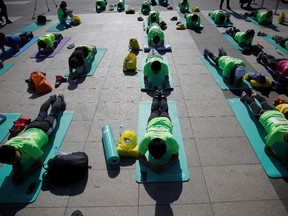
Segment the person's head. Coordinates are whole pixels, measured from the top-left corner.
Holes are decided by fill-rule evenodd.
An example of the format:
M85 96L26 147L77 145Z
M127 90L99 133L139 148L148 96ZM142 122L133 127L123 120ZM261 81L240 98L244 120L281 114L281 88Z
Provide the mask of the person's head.
M143 1L142 8L143 9L149 9L149 4L146 0L144 3Z
M80 67L79 60L78 62L77 58L73 57L75 58L70 58L69 61L69 66L73 69L78 69L76 68Z
M96 6L101 7L101 3L102 2L98 1L96 2Z
M15 147L10 146L6 145L2 145L0 148L0 163L11 164L15 164L19 163L21 155L19 153Z
M248 38L253 38L255 34L255 30L254 29L250 29L246 31L245 37Z
M154 44L156 45L160 43L160 39L161 40L159 35L155 35L155 37L154 35L152 39ZM161 64L160 63L160 65L161 65Z
M238 65L235 71L234 80L236 82L241 82L242 79L246 72L246 70L243 66L239 65Z
M273 16L273 11L269 10L266 14L266 18L269 19Z
M67 6L67 2L63 1L60 3L60 7L62 8L66 8Z
M219 17L219 21L220 23L224 23L225 21L225 15L224 14L220 14Z
M37 44L39 48L44 49L48 46L47 45L43 40L40 40Z
M188 3L188 0L182 0L182 4L185 5Z
M157 60L155 61L153 61L151 65L151 69L154 74L158 74L161 70L161 63Z
M160 159L166 152L166 145L165 141L159 138L155 138L151 140L148 145L148 150L152 157L156 159Z
M152 13L151 16L151 22L156 22L157 20L157 14L156 13Z
M193 14L191 18L192 22L197 22L198 20L198 15L197 14Z
M4 33L0 33L0 42L5 42L6 40L6 35Z

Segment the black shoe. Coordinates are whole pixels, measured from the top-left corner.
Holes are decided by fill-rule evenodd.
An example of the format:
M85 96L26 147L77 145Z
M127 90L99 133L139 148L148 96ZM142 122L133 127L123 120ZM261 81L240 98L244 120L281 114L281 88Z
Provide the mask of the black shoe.
M66 107L66 103L64 99L64 95L63 94L59 94L58 97L62 99L60 111L65 111Z
M177 21L179 19L175 16L171 18L171 21Z
M245 100L246 93L247 92L243 91L240 97L240 101L244 102Z
M204 57L207 58L208 56L208 52L209 52L208 48L205 48L204 51Z

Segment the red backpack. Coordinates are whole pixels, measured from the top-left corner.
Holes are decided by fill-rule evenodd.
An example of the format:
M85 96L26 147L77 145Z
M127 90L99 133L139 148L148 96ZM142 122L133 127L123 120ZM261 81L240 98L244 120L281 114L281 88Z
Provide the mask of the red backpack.
M52 87L46 78L46 73L44 73L39 71L38 71L31 72L30 77L30 78L24 81L28 84L28 86L31 90L36 91L37 94L43 94L52 91Z

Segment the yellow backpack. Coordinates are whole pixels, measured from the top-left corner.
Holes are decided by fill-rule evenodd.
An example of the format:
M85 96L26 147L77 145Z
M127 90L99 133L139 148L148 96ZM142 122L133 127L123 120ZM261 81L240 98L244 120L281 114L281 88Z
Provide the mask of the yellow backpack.
M72 20L72 24L73 26L77 26L80 25L81 21L79 16L73 16Z
M279 24L283 24L285 20L285 13L282 11L279 16L278 18L278 22Z
M124 72L129 71L136 71L137 67L137 58L135 54L131 52L132 53L130 53L127 55L126 56L123 63L123 70Z
M117 150L120 156L127 157L138 157L139 151L137 143L137 136L133 131L129 130L125 130L121 135L119 142L117 146Z
M129 48L132 50L140 50L140 47L137 39L135 38L131 38L129 41Z

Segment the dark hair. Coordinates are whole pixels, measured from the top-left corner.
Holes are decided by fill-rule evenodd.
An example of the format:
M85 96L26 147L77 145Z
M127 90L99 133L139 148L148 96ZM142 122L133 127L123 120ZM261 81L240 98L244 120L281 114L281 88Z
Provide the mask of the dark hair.
M225 15L221 14L219 16L219 20L222 24L225 20Z
M253 38L255 34L255 33L254 29L250 29L246 31L245 38Z
M154 44L158 44L160 42L160 38L159 35L155 35L152 40L153 40Z
M151 66L151 70L154 72L155 71L160 71L162 66L160 62L157 60L153 62L152 62Z
M16 151L14 147L6 145L2 145L0 148L0 163L9 163L14 155L15 155Z
M70 58L69 61L69 66L74 69L78 68L79 66L79 60L78 62L77 58L73 57L75 58Z
M97 6L101 6L101 2L99 1L97 1L96 4Z
M45 49L47 46L47 44L42 40L40 40L37 44L39 48Z
M60 6L61 8L66 7L67 7L67 5L66 1L62 1L60 4Z
M151 140L148 145L148 150L150 154L151 154L153 158L158 159L160 159L166 152L166 145L165 141L159 138L155 138Z
M192 21L197 21L198 19L198 15L197 14L193 14L191 18Z
M2 41L6 38L5 34L1 33L0 34L0 41Z
M273 16L273 11L269 10L266 14L266 18L269 18Z
M156 22L157 15L158 14L155 13L151 14L151 22Z

